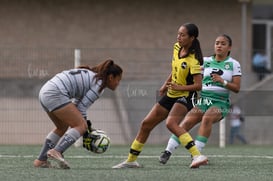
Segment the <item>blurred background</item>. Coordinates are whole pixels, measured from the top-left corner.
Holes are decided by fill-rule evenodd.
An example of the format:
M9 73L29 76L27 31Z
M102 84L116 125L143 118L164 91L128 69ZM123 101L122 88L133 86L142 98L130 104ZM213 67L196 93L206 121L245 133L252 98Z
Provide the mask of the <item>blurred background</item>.
M273 85L271 73L273 57L273 0L148 0L108 0L102 1L89 0L0 0L0 40L0 144L41 144L53 125L41 107L38 101L39 90L44 83L58 72L75 67L75 60L79 60L83 64L94 65L110 57L124 69L124 77L116 92L107 91L88 111L88 117L92 120L94 128L104 129L109 135L113 144L130 144L136 134L142 119L150 110L157 99L157 91L170 73L173 44L176 42L177 31L180 26L187 22L195 23L199 28L199 37L204 56L208 56L213 54L215 38L221 34L228 34L233 41L231 56L241 63L243 73L241 92L231 97L232 102L239 105L245 118L243 132L249 144L256 144L271 145L273 141L272 123L273 111L272 99L273 95ZM166 144L170 134L163 121L151 134L148 143L155 144ZM252 59L257 52L262 52L267 61L265 66L267 71L257 72L253 64ZM210 144L219 144L219 124L215 124L210 140ZM230 126L227 120L224 135L228 138ZM195 137L196 127L192 132Z

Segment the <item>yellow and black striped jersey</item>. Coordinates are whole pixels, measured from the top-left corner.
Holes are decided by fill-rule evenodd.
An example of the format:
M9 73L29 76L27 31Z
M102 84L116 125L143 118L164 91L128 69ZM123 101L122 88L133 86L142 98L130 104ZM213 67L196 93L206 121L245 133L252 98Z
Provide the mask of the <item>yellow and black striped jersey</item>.
M190 85L194 83L193 76L195 74L200 74L201 72L201 67L199 61L196 59L194 54L189 54L189 56L181 58L180 56L181 46L177 43L174 44L172 63L172 82L179 85ZM178 91L169 89L167 93L168 96L174 98L176 97L187 96L189 95L189 91Z

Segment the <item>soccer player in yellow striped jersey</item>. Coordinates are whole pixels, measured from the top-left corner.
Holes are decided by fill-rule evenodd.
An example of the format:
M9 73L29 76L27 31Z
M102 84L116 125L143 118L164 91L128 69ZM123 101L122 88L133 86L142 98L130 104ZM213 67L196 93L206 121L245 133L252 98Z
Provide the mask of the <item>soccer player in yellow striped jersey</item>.
M128 157L126 160L112 167L113 168L136 168L143 167L136 160L149 136L154 127L164 120L166 119L167 128L176 135L182 144L190 153L193 157L192 163L190 164L190 168L196 168L207 163L207 157L201 154L197 148L190 134L178 125L188 111L192 109L193 105L192 99L194 92L200 90L202 86L202 78L200 65L203 65L203 57L198 38L199 31L196 25L191 23L185 23L178 29L177 42L174 46L172 64L172 71L165 82L159 90L161 98L153 107L146 117L142 120L140 128L133 142L132 142Z
M214 46L215 55L208 57L204 57L203 74L202 88L201 95L197 102L196 106L189 112L181 123L181 127L188 131L193 128L196 124L201 123L198 131L198 135L196 136L195 143L199 150L201 151L205 146L211 133L212 127L213 124L218 122L225 117L230 109L230 104L229 100L230 92L238 93L240 89L241 76L241 72L240 63L236 60L230 57L230 53L232 44L231 38L227 35L224 34L217 37ZM167 147L159 159L161 163L166 164L172 153L180 144L182 142L174 135L169 139Z
M200 74L201 69L200 68L200 62L196 59L194 54L189 54L186 58L184 57L179 57L179 54L181 50L181 45L180 47L179 43L175 43L173 52L172 65L172 83L183 86L184 85L189 85L193 84L193 75L198 74ZM186 90L184 91L172 89L169 89L167 93L168 96L174 98L176 97L189 96L190 92Z

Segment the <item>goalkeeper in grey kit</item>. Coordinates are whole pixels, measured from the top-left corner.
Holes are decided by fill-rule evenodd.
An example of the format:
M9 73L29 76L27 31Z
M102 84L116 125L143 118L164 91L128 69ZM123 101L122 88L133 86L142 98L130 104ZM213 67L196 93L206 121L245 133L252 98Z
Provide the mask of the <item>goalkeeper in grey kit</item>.
M86 120L87 116L86 111L101 95L106 87L112 90L116 89L122 77L122 69L119 65L115 64L113 60L109 59L93 67L85 66L80 66L74 69L66 70L57 74L43 85L39 94L39 100L42 106L56 127L47 136L37 159L34 160L33 167L44 168L49 168L53 167L47 158L49 158L58 163L58 167L65 169L69 169L70 167L68 163L64 160L63 153L79 138L83 136L84 147L89 150L92 148L90 139L97 139L90 134L92 133L91 123Z

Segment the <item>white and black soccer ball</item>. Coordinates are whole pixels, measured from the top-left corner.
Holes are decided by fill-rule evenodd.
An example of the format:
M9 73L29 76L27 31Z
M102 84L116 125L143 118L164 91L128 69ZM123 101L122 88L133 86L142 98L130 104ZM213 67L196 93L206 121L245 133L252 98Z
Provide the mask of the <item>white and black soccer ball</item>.
M100 154L105 152L110 146L110 139L107 135L105 131L101 130L95 130L91 132L91 135L93 135L97 137L92 143L92 148L91 150L92 152Z

